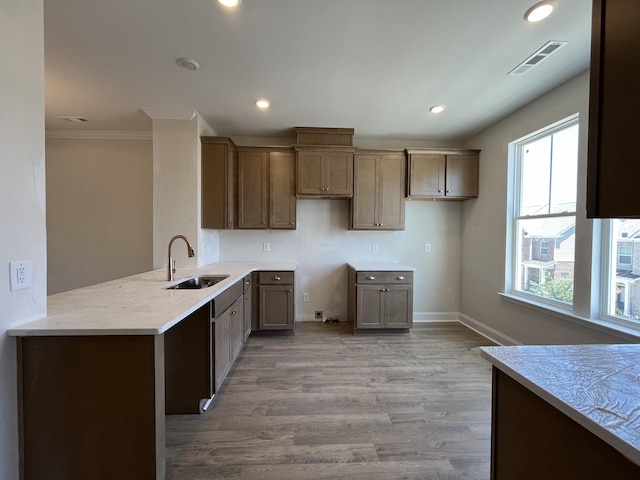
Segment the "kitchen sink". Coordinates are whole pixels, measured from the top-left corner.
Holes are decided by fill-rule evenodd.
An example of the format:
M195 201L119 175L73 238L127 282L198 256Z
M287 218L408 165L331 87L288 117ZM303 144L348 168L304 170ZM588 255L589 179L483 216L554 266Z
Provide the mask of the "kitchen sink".
M197 276L188 278L170 286L164 287L166 289L172 289L176 290L185 289L198 289L210 287L222 281L228 277L228 275L221 275L217 276Z

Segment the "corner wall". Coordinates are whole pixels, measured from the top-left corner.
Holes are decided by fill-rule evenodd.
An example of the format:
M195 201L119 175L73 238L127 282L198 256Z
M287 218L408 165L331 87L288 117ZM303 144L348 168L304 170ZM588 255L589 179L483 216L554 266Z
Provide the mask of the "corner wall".
M2 37L0 44L0 63L4 66L0 71L0 170L0 282L0 479L18 479L18 433L16 339L6 335L6 330L13 325L44 316L46 312L46 248L44 131L44 65L43 0L3 0L0 17L0 30ZM33 288L11 292L9 285L9 262L13 260L30 260L32 265Z
M479 198L464 202L461 215L462 249L460 299L460 310L463 322L504 343L540 344L603 343L621 342L620 338L580 323L576 323L506 301L497 294L504 291L506 235L508 166L508 143L578 112L580 116L580 147L577 222L581 222L589 233L593 221L586 219L585 204L586 164L588 124L589 80L588 72L584 72L467 141L466 146L481 149ZM576 262L576 284L580 283L582 292L588 291L592 273L590 258L578 258ZM576 294L575 302L582 316L588 317L588 299ZM590 245L591 237L582 235L575 240L586 246Z

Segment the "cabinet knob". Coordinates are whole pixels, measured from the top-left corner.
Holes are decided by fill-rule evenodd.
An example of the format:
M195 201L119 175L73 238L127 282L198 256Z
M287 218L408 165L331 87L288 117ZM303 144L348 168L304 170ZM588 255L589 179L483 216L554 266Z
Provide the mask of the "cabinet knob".
M446 190L446 193L450 193L450 190Z
M251 282L248 280L246 281L246 285L250 285Z
M292 289L288 289L288 292L291 293L292 293Z
M237 312L237 310L232 310L231 313L231 315L235 315Z
M369 280L375 280L375 276L367 276L366 279Z
M403 276L399 276L398 275L397 280L403 280L406 278Z
M439 188L438 193L442 193L442 190L440 189Z
M281 277L276 275L272 277L272 280L276 281L280 281L281 279Z

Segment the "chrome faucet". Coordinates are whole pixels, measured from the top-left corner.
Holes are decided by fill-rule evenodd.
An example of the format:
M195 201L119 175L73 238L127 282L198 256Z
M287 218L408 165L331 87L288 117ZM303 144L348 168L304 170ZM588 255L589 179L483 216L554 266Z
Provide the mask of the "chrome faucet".
M176 270L175 265L175 261L172 257L171 252L172 243L179 238L183 239L186 243L187 247L187 251L188 257L194 257L195 253L190 242L186 236L182 235L176 235L171 238L168 247L168 269L167 280L172 281L174 280L174 274Z

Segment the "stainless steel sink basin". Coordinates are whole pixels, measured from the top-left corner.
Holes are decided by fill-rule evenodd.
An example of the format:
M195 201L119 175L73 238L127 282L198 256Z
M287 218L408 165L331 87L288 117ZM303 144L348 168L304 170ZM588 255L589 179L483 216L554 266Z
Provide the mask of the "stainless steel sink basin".
M177 290L184 289L198 289L210 287L222 281L228 277L228 275L220 275L218 276L197 276L188 278L179 282L179 283L165 287L165 289L173 289Z

